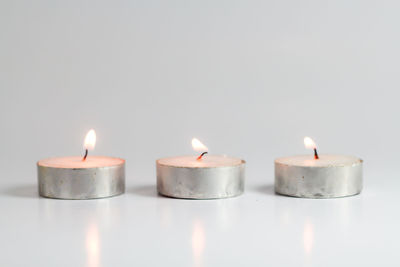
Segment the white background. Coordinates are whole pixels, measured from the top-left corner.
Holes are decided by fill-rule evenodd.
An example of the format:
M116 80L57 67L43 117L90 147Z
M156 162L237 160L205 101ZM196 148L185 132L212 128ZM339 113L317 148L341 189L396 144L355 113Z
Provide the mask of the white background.
M398 245L400 220L398 204L399 177L397 171L400 127L398 122L400 44L399 21L400 3L396 1L59 1L0 1L0 123L1 127L0 234L1 266L262 266L399 266ZM155 194L155 158L193 153L190 144L192 136L201 139L213 153L240 157L247 161L246 193L238 198L207 201L192 201L163 198ZM69 201L45 199L37 196L36 160L53 156L82 155L83 138L90 128L96 129L98 140L94 154L123 157L127 160L127 191L125 195L108 199L85 201ZM331 200L309 200L276 196L273 192L273 158L310 152L303 148L304 135L313 136L320 148L320 153L351 154L365 159L364 191L360 196Z

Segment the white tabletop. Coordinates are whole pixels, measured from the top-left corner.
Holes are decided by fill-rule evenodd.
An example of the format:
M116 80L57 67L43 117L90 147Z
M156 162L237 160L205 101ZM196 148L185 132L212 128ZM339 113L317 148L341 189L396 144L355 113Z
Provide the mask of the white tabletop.
M24 179L10 173L7 179L0 179L0 211L3 216L0 222L0 245L1 249L0 266L86 266L90 267L107 266L289 266L379 266L384 258L385 266L395 266L399 264L397 238L399 234L400 217L397 204L400 199L397 189L400 185L400 181L397 176L389 173L374 173L370 171L365 174L365 188L362 194L354 197L324 200L301 199L274 195L271 177L257 179L253 174L248 175L245 194L237 198L201 201L172 199L158 196L155 190L155 179L141 179L127 175L127 194L107 199L76 201L38 198L35 177ZM380 182L384 175L385 183Z

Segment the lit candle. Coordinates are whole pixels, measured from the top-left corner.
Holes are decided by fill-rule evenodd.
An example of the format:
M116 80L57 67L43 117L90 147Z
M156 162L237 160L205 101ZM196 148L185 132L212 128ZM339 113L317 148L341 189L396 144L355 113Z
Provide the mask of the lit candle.
M279 158L275 160L275 191L280 194L298 197L311 198L329 198L349 196L359 194L362 189L362 183L363 173L362 171L363 161L357 157L341 155L319 155L317 151L317 147L314 141L310 137L305 137L304 140L305 147L314 151L313 155L307 155Z
M125 189L125 160L118 158L99 156L88 156L89 151L94 149L96 141L96 135L94 130L90 130L86 136L84 144L85 153L84 156L63 157L52 158L41 160L37 163L38 171L39 194L44 197L66 199L88 199L109 197L124 193Z
M224 198L236 196L242 194L244 190L245 168L245 161L240 159L216 155L209 155L207 147L202 144L199 140L194 138L192 142L193 149L199 153L197 156L187 156L163 158L156 161L157 175L157 188L159 193L166 196L178 198L199 199L207 199Z

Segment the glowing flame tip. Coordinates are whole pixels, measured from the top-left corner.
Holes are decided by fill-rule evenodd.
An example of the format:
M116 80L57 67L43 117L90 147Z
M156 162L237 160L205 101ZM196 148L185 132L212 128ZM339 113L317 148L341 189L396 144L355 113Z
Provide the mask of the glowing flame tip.
M196 138L193 138L192 141L192 146L195 151L200 152L208 152L208 148L201 142Z
M309 137L305 137L304 140L304 144L307 149L316 149L317 147L314 141Z
M89 150L93 150L95 146L96 142L96 134L94 130L92 128L87 134L85 138L84 144L84 148Z

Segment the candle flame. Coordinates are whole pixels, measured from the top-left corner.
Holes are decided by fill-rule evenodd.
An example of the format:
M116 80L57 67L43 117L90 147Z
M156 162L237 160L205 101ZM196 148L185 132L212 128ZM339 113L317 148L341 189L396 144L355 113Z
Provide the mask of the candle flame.
M96 134L94 130L92 128L87 134L85 138L84 144L84 148L88 150L93 150L95 146L96 142Z
M201 142L196 138L193 138L192 141L192 146L195 151L200 152L208 152L208 148Z
M304 140L304 144L307 149L316 149L317 147L314 141L309 137L305 137Z

